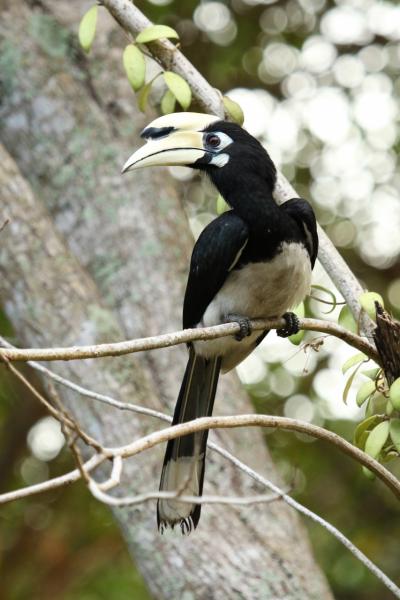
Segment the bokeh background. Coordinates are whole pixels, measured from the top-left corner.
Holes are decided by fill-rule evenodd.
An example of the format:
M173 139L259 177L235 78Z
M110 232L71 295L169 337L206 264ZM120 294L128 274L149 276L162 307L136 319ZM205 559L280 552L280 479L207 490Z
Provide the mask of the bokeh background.
M398 156L399 144L400 40L400 7L397 2L370 0L270 0L194 1L144 0L135 2L151 20L173 26L180 34L182 50L212 84L241 104L245 114L245 127L265 144L275 162L294 185L299 194L312 202L319 221L363 284L383 296L387 310L400 317L400 217ZM77 485L3 507L0 512L0 596L11 599L120 599L149 597L139 575L135 571L110 513L88 495L82 483ZM359 468L331 448L299 435L277 432L266 436L275 460L295 497L338 527L392 578L398 577L400 524L397 502L383 486L364 477ZM317 352L304 344L318 336L307 336L300 347L270 334L261 347L238 368L239 376L253 398L256 411L299 418L331 429L350 439L364 412L355 405L355 392L365 377L362 372L356 377L346 405L342 398L346 380L340 366L354 351L333 339L323 338ZM45 415L33 399L1 370L0 375L0 491L34 483L67 471L73 464L56 423ZM361 564L321 528L306 521L318 561L328 577L336 598L343 600L372 600L391 597ZM194 235L215 216L216 197L208 182L185 169L172 168L171 172L180 182ZM337 320L340 307L326 316L329 306L309 299L306 314ZM9 48L0 45L0 73L4 92L10 67ZM314 282L329 288L341 299L320 267L316 269ZM13 333L4 316L0 313L0 332L12 340ZM156 106L162 92L155 86L152 101ZM400 477L400 468L394 461L388 465ZM324 292L314 290L314 295L330 300ZM82 13L91 2L82 2Z

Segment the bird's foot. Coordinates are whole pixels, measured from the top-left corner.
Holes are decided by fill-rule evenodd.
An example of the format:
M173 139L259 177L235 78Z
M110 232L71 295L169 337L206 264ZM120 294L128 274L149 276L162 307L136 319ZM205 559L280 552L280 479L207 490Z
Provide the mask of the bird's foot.
M287 312L281 317L286 321L286 326L282 328L276 330L277 335L281 337L288 337L298 333L299 329L299 319L295 313L291 312Z
M233 336L238 341L242 341L246 337L251 335L252 331L251 320L247 317L242 315L234 314L226 314L224 321L228 323L231 322L237 323L240 327L240 331Z

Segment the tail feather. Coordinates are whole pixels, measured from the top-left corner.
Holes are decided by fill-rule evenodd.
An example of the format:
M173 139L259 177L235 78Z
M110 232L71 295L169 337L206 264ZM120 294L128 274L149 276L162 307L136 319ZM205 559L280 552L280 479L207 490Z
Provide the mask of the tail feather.
M202 431L171 440L167 444L160 484L160 491L177 491L185 495L201 496L202 492L204 476L206 447L208 431ZM206 359L196 354L191 346L188 362L175 409L173 420L173 424L185 422L199 417L211 415L217 386L221 363L221 357ZM200 517L201 505L184 503L174 499L160 499L157 505L157 518L158 526L161 532L169 526L173 528L176 524L180 525L183 534L188 533L196 527Z

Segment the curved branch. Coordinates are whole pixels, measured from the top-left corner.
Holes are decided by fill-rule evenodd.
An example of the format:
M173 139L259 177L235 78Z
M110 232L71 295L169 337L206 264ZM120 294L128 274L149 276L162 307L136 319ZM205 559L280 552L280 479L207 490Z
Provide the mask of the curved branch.
M130 457L161 443L188 434L208 429L231 428L257 426L299 432L326 441L333 445L371 471L400 499L400 481L387 469L377 461L355 446L334 433L319 426L298 420L285 417L252 414L245 415L205 417L170 427L160 431L152 433L130 444L117 448L103 448L104 454L109 457L120 456L124 458Z
M161 491L147 492L128 497L116 497L101 491L95 482L91 481L89 484L89 489L94 497L105 504L116 507L137 505L149 501L161 499L177 499L181 502L200 505L207 504L241 505L245 506L255 504L264 503L268 503L282 499L282 494L275 493L271 494L262 494L247 496L233 496L211 495L193 496L180 494L176 492Z
M132 353L167 347L199 340L209 340L231 335L238 333L240 328L237 323L228 323L211 327L188 329L182 331L120 342L85 346L77 346L62 348L26 349L6 348L0 350L0 358L10 361L19 361L40 360L44 361L73 360L111 356L119 356ZM300 329L316 331L337 337L365 354L381 366L379 357L374 347L367 339L355 334L333 322L306 318L300 318L299 323ZM284 318L270 320L264 319L253 320L251 323L253 330L279 329L285 326Z
M393 581L389 578L338 529L318 515L291 497L277 486L249 467L225 449L209 441L207 445L253 479L281 497L284 502L323 527L341 543L385 585L396 597L400 598L400 590ZM142 407L120 402L108 396L102 395L77 385L70 381L55 374L37 363L31 361L30 365L63 385L75 390L80 394L111 405L117 408L130 410L171 422L171 418L163 413ZM15 491L0 495L0 504L58 487L78 480L81 476L81 470L77 469L63 476ZM83 467L87 472L105 460L105 456L96 454ZM97 489L101 491L114 486L112 478L103 483L97 484ZM107 501L110 496L106 495Z
M22 488L0 494L0 505L4 504L33 495L46 492L78 481L82 476L81 470L77 468L63 475L35 484ZM88 473L105 461L106 457L100 454L96 454L83 464L84 471Z

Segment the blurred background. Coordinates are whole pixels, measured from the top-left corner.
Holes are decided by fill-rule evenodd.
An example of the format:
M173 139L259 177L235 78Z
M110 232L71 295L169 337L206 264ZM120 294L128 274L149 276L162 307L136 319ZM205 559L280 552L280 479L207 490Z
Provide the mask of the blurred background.
M318 219L364 286L383 295L386 308L395 316L400 317L400 217L398 157L399 140L400 46L400 8L397 2L370 0L248 0L216 1L142 0L135 3L151 20L174 27L180 35L182 50L212 84L241 104L245 114L245 127L264 143L275 162L294 185L299 194L312 202ZM0 510L0 596L11 599L98 599L149 598L139 575L132 571L130 559L110 513L88 495L82 483L6 506ZM397 502L381 484L366 479L355 465L331 448L299 435L276 432L266 437L281 474L298 500L337 526L393 579L398 576L400 525ZM346 405L342 397L346 381L340 366L354 351L338 341L321 337L318 352L304 344L318 336L307 335L299 347L270 334L260 348L239 367L238 374L260 412L298 418L329 428L351 440L357 423L365 412L357 407L354 396L365 375L356 376ZM0 373L0 487L2 492L61 474L74 466L58 426L1 368ZM319 563L329 579L335 597L341 600L372 600L392 597L345 549L317 525L306 522ZM197 235L216 213L216 196L207 182L185 169L169 169L180 182L193 233ZM306 314L337 320L341 306L326 316L329 306L309 299ZM6 44L0 45L0 67L2 91L6 88L10 58ZM341 299L320 267L316 268L314 283L330 288ZM0 332L12 340L13 333L4 315L0 312ZM156 107L162 92L155 86L152 100ZM314 290L313 295L329 301L325 292ZM399 465L387 464L400 477ZM92 3L82 2L82 14ZM104 12L99 19L111 19ZM148 71L158 68L151 62Z

